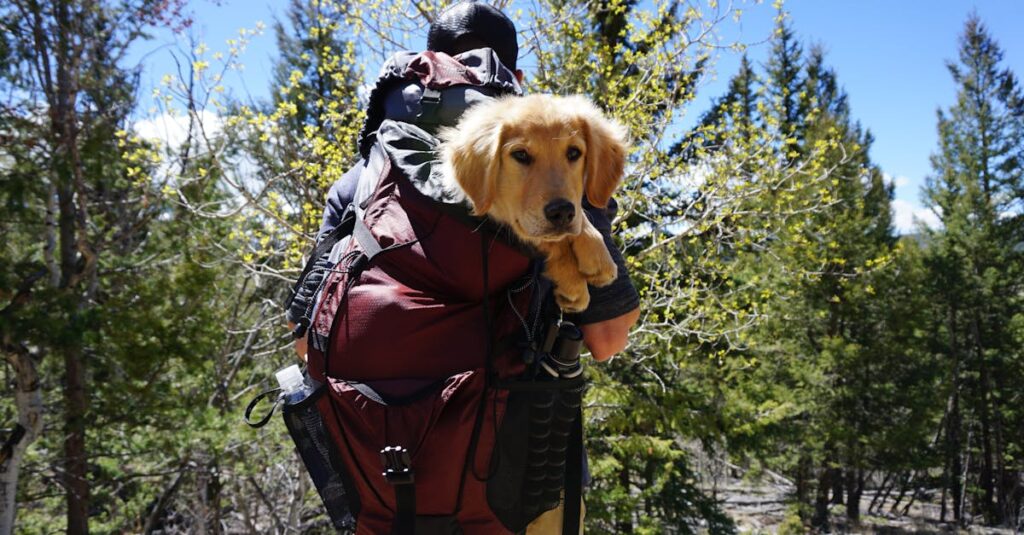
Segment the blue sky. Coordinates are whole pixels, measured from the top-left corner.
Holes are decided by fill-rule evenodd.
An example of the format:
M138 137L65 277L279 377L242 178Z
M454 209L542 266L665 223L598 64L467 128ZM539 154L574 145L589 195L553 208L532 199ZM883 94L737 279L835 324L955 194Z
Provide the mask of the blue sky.
M1005 51L1004 65L1024 78L1024 0L788 0L785 5L798 38L806 44L819 44L825 48L827 62L836 70L839 81L849 95L853 117L873 133L876 139L870 155L896 183L894 207L900 231L910 231L912 214L929 218L920 201L920 189L931 170L929 159L937 144L935 109L953 104L956 90L944 63L957 57L957 38L969 13L975 10ZM267 32L252 41L244 58L245 70L226 79L226 85L239 97L266 98L275 47L271 23L286 12L287 0L223 0L217 3L206 0L193 0L194 24L189 32L213 51L223 50L225 40L236 36L240 28L253 28L259 20L267 24ZM156 31L154 39L138 47L130 60L144 63L143 96L166 73L175 69L170 51L187 47L186 36ZM771 34L774 12L769 4L745 6L742 21L722 26L723 40L758 44ZM711 100L722 93L740 58L734 53L723 50L718 59L716 77L704 81L689 112L690 121L707 108ZM768 44L752 45L747 53L755 63L762 64L767 56Z

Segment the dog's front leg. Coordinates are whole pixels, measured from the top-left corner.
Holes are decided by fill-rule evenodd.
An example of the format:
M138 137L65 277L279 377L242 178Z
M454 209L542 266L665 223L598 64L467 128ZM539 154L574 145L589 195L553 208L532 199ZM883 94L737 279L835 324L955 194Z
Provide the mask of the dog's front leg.
M596 287L606 286L615 280L617 276L617 266L611 256L602 236L589 220L585 218L581 233L571 240L573 253L577 262L580 275L590 284Z
M567 239L556 242L546 242L539 245L546 258L544 275L555 285L554 293L557 304L565 312L581 312L587 308L590 298L586 280L582 276L578 267L571 241Z

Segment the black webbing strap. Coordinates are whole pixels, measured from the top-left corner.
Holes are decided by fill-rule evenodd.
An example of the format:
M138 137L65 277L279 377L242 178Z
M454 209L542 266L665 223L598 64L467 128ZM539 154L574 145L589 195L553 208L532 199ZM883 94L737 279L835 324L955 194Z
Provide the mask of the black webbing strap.
M251 428L260 428L266 425L273 415L279 404L280 400L275 400L270 409L260 420L256 421L252 420L252 413L258 403L271 394L276 394L280 392L282 388L273 388L257 395L249 404L245 410L244 415L244 420Z
M400 396L388 395L383 395L375 390L367 384L355 381L343 381L348 385L367 398L380 405L385 406L390 406L394 405L399 406L407 405L424 398L438 391L444 386L446 379L441 379L427 383L408 394Z
M362 219L357 218L354 224L353 235L362 249L364 254L367 258L367 261L370 261L384 250L379 244L370 231Z
M383 449L380 453L384 471L383 475L387 481L394 488L396 509L391 535L414 535L415 530L416 506L414 475L411 465L411 458L407 449L401 446L390 446Z
M578 411L570 433L566 453L566 468L564 493L563 526L562 535L577 535L580 531L580 524L582 493L583 465L583 420L582 407Z
M393 530L393 535L412 535L415 533L416 501L414 484L411 483L407 484L394 485L396 500L396 515Z

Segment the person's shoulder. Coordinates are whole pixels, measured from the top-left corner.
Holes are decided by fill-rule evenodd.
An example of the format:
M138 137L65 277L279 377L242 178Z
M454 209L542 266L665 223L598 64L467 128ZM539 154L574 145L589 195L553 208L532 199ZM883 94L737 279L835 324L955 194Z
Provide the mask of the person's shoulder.
M605 236L610 236L611 230L611 225L618 213L618 204L614 198L610 199L606 207L602 208L594 206L584 197L582 206L591 222L600 233Z

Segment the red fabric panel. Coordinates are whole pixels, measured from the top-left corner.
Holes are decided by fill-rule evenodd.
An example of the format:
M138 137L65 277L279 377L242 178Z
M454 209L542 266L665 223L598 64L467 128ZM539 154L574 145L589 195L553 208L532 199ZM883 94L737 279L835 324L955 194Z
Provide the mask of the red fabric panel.
M331 275L314 328L321 332L331 332L330 360L326 372L331 377L360 381L397 378L438 379L484 366L488 335L481 304L484 292L481 233L439 210L405 180L389 176L383 179L363 218L382 247L401 246L378 255L344 297L345 276ZM508 304L505 290L528 272L530 259L518 250L488 235L488 282L490 306L499 338L520 326ZM324 329L330 320L334 327Z
M317 402L329 432L338 445L343 462L351 468L362 506L357 519L358 533L389 533L395 507L394 491L384 478L379 452L385 445L403 445L409 449L415 474L417 515L449 515L457 513L459 523L467 535L509 533L491 513L486 503L486 481L480 481L467 470L461 508L457 502L459 481L469 449L480 397L484 395L483 370L475 370L451 377L435 394L404 406L383 406L369 399L343 381L331 380L329 394ZM484 477L487 473L495 432L495 417L504 413L505 393L491 392L488 397L475 458L476 474Z
M422 85L437 89L459 85L483 86L484 82L478 79L477 74L447 54L430 51L425 51L412 60L407 66L404 75L407 79L411 74L418 77Z

